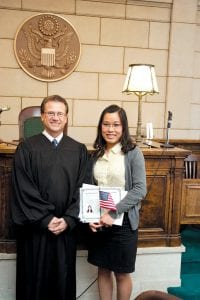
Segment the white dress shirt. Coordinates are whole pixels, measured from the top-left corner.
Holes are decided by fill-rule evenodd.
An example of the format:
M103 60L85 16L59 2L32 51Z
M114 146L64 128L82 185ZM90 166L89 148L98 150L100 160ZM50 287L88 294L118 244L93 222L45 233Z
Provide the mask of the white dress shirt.
M121 144L119 143L114 146L114 147L110 149L109 153L105 153L102 157L98 159L94 167L94 176L99 186L120 187L125 190L125 167L124 154L121 150Z

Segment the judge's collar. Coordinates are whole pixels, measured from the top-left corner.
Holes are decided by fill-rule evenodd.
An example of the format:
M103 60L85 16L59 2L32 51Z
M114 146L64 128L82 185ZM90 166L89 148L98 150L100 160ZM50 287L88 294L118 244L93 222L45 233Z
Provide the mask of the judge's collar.
M59 144L59 142L60 142L63 136L63 132L56 137L56 138L51 136L45 129L42 133L42 134L46 136L50 141L51 143L55 138Z

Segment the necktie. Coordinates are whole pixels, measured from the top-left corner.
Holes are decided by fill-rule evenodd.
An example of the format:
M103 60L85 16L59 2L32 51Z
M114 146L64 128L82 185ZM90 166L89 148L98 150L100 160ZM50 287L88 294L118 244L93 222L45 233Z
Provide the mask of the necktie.
M54 147L57 147L58 143L56 139L53 139L52 143Z

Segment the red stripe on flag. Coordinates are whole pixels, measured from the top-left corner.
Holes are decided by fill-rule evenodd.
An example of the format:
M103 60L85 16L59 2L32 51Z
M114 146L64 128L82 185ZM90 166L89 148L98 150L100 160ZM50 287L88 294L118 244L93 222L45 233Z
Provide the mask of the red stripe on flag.
M104 208L116 211L116 207L113 199L111 194L108 192L100 191L100 207L103 208Z

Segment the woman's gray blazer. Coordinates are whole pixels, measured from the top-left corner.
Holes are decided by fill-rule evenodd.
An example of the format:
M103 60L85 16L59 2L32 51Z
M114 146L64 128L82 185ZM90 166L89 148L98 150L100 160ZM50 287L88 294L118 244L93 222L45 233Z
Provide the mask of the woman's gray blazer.
M140 149L136 146L133 150L130 151L125 154L125 190L128 191L126 195L117 205L117 212L110 211L109 214L115 218L119 214L124 212L128 212L128 215L132 229L135 230L138 228L139 222L139 210L141 206L141 200L145 197L146 193L146 180L145 163L143 155Z

